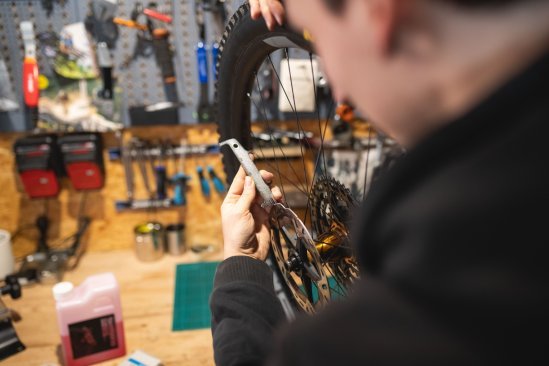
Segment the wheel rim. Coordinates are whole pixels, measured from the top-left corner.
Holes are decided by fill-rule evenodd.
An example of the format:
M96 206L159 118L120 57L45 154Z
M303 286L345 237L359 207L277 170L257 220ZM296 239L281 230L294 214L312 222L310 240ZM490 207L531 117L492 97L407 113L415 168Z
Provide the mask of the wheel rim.
M292 49L298 48L308 53L315 103L318 107L317 85L311 45L299 36L284 29L269 33L265 28L265 32L255 37L237 57L246 65L244 73L249 76L244 80L237 80L237 72L230 76L233 85L229 102L224 104L233 105L240 112L234 113L234 108L225 111L232 114L232 118L225 126L228 131L221 130L221 140L236 136L243 146L253 151L259 159L258 166L275 173L276 183L281 188L286 204L297 212L302 220L312 231L314 246L297 242L291 243L295 233L284 232L281 225L273 223L271 232L273 256L283 280L299 308L307 312L312 313L329 299L345 295L351 282L359 275L353 256L341 256L339 263L332 257L322 257L317 248L319 237L322 245L333 245L332 241L325 243L327 232L317 232L321 226L313 221L320 217L318 210L314 216L311 196L314 184L319 179L326 179L326 159L324 149L324 142L328 129L328 124L335 109L335 103L330 103L324 117L316 107L313 120L305 122L295 108L295 92L293 88L294 74L290 63L286 63L290 77L291 90L287 90L281 81L279 70L275 64L275 52L282 53L283 58L289 58ZM294 120L291 124L297 127L300 159L296 159L286 156L280 137L276 137L277 125L267 117L262 81L257 72L262 64L268 65L273 71L273 77L281 93L292 108ZM250 125L252 107L256 109L269 138L265 143L255 143L249 132L254 130L259 124ZM304 208L300 211L291 206L290 194L303 196L306 203ZM223 157L225 164L232 167L233 171L227 168L228 178L232 178L238 164L231 160L232 156L228 154ZM318 146L314 146L312 139L305 131L310 125L316 125L315 139L320 142ZM348 244L348 222L338 222L340 226ZM314 270L323 274L318 279L311 275ZM264 159L269 153L281 159ZM292 188L292 193L288 192L288 187ZM299 177L304 171L305 177ZM333 229L330 223L328 231ZM219 96L228 99L227 95ZM263 48L256 52L255 48ZM220 79L224 75L220 72ZM239 61L233 63L238 65Z

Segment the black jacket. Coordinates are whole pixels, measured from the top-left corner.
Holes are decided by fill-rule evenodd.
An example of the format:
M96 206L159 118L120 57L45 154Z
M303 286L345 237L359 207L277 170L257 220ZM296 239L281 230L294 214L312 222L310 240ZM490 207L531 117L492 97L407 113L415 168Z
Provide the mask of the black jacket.
M262 263L248 258L229 258L218 267L211 303L215 359L219 365L252 364L289 365L392 365L549 364L549 151L549 58L547 54L464 116L437 131L412 150L373 186L358 218L359 226L353 236L363 273L354 294L344 301L333 303L314 317L304 317L289 325L281 326L283 317L273 292L269 268Z

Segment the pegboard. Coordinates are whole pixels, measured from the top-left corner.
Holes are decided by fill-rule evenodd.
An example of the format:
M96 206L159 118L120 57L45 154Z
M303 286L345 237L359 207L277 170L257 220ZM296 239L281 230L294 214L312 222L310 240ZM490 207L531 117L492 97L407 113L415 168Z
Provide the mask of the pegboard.
M62 2L53 8L49 15L39 1L9 1L1 0L0 5L0 44L1 56L6 66L19 106L18 110L0 114L0 131L22 131L32 128L25 117L21 83L22 77L22 62L24 54L19 25L22 20L33 20L37 32L59 30L65 25L81 21L83 18L81 2L76 0Z
M60 32L63 27L72 23L83 22L91 11L92 0L49 0L53 5L52 11L48 14L41 0L18 0L12 1L0 0L0 58L5 62L19 107L16 111L0 112L0 131L23 131L32 128L26 118L21 86L24 51L19 26L21 21L29 20L33 22L36 34L48 31ZM171 15L174 21L166 27L172 33L169 40L174 52L173 60L177 77L176 88L180 104L179 113L180 123L195 123L195 113L199 97L199 88L196 55L196 46L198 42L198 27L196 21L195 0L155 0L159 11ZM130 125L128 110L130 106L148 105L166 101L166 96L160 70L153 55L132 60L126 68L122 66L133 53L137 37L137 30L120 26L117 40L112 53L114 66L113 75L116 79L116 85L121 91L122 122L126 126ZM219 27L210 14L205 14L207 46L219 41L223 28ZM117 17L129 19L137 0L118 0ZM226 0L225 7L229 17L238 6L242 4L243 0ZM213 101L215 81L210 73L209 84L210 100ZM209 68L212 69L211 51L208 53ZM39 69L44 65L38 52ZM144 6L149 2L143 1Z

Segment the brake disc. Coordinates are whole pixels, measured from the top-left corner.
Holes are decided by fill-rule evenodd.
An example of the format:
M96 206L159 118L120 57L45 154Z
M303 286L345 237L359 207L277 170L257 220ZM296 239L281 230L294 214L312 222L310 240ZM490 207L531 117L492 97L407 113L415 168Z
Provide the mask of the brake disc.
M281 273L297 304L305 311L311 314L315 313L315 304L326 304L330 298L330 292L327 279L320 256L316 248L315 243L302 221L291 211L284 208L279 210L280 203L271 208L270 216L271 224L272 246L274 255ZM315 301L312 288L313 283L316 289L316 301Z

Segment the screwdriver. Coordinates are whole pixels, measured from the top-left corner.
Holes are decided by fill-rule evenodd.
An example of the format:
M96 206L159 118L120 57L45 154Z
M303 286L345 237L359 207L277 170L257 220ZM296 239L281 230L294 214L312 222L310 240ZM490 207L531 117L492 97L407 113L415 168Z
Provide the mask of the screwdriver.
M24 46L23 77L23 82L24 100L25 104L29 109L31 113L31 121L36 125L38 121L38 103L39 97L38 74L38 66L36 56L36 45L33 22L28 21L24 21L20 23L20 28L23 40Z
M199 165L196 169L198 175L200 180L201 188L204 197L209 198L210 196L210 186L208 180L205 178L204 173L203 167Z
M172 178L172 183L173 181L175 185L174 190L174 204L179 206L186 205L186 183L189 178L184 172L184 164L185 156L186 140L182 139L180 142L180 153L177 172Z
M167 176L167 172L165 164L165 154L166 152L164 143L159 143L159 157L157 161L157 165L154 168L156 184L157 199L164 200L167 196L166 190L167 188L166 184Z
M210 164L207 168L209 174L212 181L213 181L214 185L215 188L218 193L224 193L225 191L225 186L222 181L217 175L211 165Z

